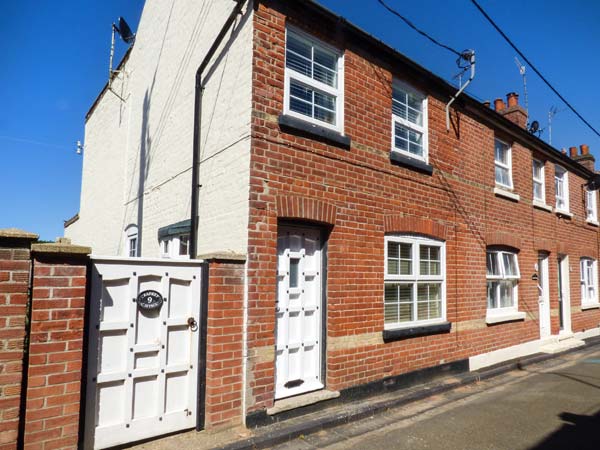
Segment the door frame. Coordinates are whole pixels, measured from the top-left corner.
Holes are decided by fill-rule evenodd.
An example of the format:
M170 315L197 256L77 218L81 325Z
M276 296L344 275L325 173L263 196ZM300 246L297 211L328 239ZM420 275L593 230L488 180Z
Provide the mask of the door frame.
M565 254L558 254L558 266L559 300L559 323L562 322L562 326L559 330L559 335L572 335L570 291L569 256Z
M549 289L549 254L546 252L538 252L538 287L541 291L539 297L543 297L543 301L538 301L539 308L538 309L538 317L540 328L540 339L544 339L550 337L552 333L551 330L550 294ZM547 325L547 333L544 334L542 330L543 320ZM539 288L543 286L543 290ZM545 316L544 320L541 316Z
M321 224L308 221L298 220L278 220L277 227L277 238L279 237L279 233L282 228L308 229L318 231L321 244L321 303L320 307L321 315L321 342L319 343L320 365L320 373L323 389L327 388L326 370L327 364L327 333L328 307L327 294L328 272L328 252L329 238L332 227L325 224ZM276 353L274 356L274 385L275 387L276 367ZM276 303L273 306L274 311L275 325L277 320L275 311ZM274 287L277 289L277 279ZM273 394L275 398L275 388ZM275 337L275 346L277 345Z

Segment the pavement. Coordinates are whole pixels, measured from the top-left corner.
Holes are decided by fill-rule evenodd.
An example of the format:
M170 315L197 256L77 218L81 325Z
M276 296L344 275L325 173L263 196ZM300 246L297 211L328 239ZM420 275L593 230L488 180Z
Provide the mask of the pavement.
M488 369L439 379L425 385L322 408L304 415L252 430L241 427L217 432L186 432L130 447L140 450L192 449L200 450L217 448L227 450L273 448L280 450L301 450L318 448L339 449L401 449L422 450L449 449L504 450L600 449L600 345L589 346L556 355L535 355Z

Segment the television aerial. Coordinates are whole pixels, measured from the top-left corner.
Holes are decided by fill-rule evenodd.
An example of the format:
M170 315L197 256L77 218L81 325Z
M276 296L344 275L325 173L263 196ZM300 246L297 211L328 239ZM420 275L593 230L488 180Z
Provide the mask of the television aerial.
M588 181L586 185L587 189L593 191L599 190L600 188L600 174L594 174Z
M115 74L120 71L113 70L113 63L115 47L115 34L119 34L122 41L128 45L132 45L135 40L135 35L123 17L119 17L116 25L114 22L112 25L111 44L109 64L109 74L108 89L120 99L124 101L122 97L112 90L112 81Z
M526 72L526 66L521 63L519 59L515 56L514 60L519 70L520 75L522 76L523 82L523 87L525 104L525 108L527 115L527 117L529 117L528 112L528 95L527 91Z

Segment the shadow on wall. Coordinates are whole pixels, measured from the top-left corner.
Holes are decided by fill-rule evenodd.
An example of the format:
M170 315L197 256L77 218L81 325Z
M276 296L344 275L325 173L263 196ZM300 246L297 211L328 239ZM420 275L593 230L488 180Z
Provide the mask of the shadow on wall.
M150 107L150 94L147 89L144 96L142 122L141 127L139 173L138 182L137 201L137 226L138 230L136 256L142 256L143 212L144 214L144 192L148 173L151 159L149 156L152 140L150 136L148 124L148 119Z
M598 450L600 447L600 410L593 415L583 415L566 412L561 413L559 416L564 422L562 427L535 446L530 448L530 450L556 450L560 449L587 450Z

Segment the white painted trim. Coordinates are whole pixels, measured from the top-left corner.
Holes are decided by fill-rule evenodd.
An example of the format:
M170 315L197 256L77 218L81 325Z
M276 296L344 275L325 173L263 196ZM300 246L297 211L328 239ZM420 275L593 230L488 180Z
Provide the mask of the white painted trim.
M394 79L393 84L398 88L421 98L422 110L422 125L420 126L395 115L392 112L391 149L392 151L411 158L428 163L429 158L428 135L428 99L427 95L419 91L401 80ZM395 127L396 121L403 127L414 131L422 135L422 141L423 155L419 156L407 151L399 149L395 145ZM393 101L393 93L392 95L392 103Z
M490 314L488 309L488 315L486 315L486 324L493 324L511 321L518 320L524 320L526 316L526 312L514 312L502 314Z
M551 206L534 199L532 203L533 207L544 210L550 212L554 211L553 210L553 208Z
M520 201L520 196L517 194L507 190L500 187L494 187L494 194L498 196L507 198L516 201Z
M539 353L544 345L555 343L559 341L559 336L553 336L548 338L531 341L473 356L469 358L469 370L474 371L507 361ZM579 332L569 335L569 338L580 339L588 339L593 337L600 336L600 327L595 327L583 332Z
M572 218L573 216L573 214L568 211L554 208L553 211L558 215L567 217Z
M248 259L244 266L244 286L243 307L242 354L242 414L240 420L244 426L247 412L247 385L248 349L248 306L249 302L248 287Z
M596 226L596 227L600 226L600 223L598 221L594 220L586 219L586 221L589 225Z
M494 158L495 166L493 167L499 166L500 168L507 169L509 174L509 183L510 184L506 185L495 180L497 186L508 189L513 189L514 185L513 179L512 160L512 147L507 143L501 140L502 139L495 138L494 143ZM507 147L507 164L496 160L495 153L496 142L499 142Z
M168 265L198 265L204 262L204 261L200 259L192 260L174 260L162 258L134 258L120 257L110 256L96 255L92 254L89 258L97 262L101 261L110 262L128 262L130 263L133 259L135 262Z
M600 307L600 303L590 303L588 304L582 304L581 307L582 310L599 309Z
M555 212L556 212L569 217L573 215L569 213L570 207L570 203L568 171L559 165L555 165L555 205L558 205L558 198L559 198L556 194L556 180L560 179L563 185L563 196L564 208L559 208L555 206ZM557 173L561 173L562 177L557 176Z
M533 190L534 194L533 201L534 202L545 205L546 192L545 179L545 163L542 161L537 159L533 159L532 164L532 177L534 187L536 182L541 185L542 198L535 198L535 189ZM541 164L540 178L535 178L535 163Z

